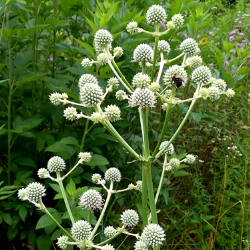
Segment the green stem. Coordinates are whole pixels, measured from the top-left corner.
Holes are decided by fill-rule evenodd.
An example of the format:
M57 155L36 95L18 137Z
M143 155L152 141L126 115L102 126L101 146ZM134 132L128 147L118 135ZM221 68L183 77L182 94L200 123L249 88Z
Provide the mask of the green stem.
M72 241L77 242L77 240L70 235L57 221L50 213L45 206L42 201L43 200L39 200L40 207L43 212L47 214L54 223L61 229L63 233L69 237Z
M63 196L63 197L66 207L67 210L71 221L73 225L75 222L75 221L73 217L72 212L69 205L67 197L65 191L61 178L60 173L58 170L56 173L57 177L57 181L59 185L61 192Z
M112 194L113 186L113 181L111 181L110 186L106 200L104 206L102 210L102 212L92 232L88 239L89 241L93 241L91 240L93 239L98 228L103 218L109 202Z
M92 213L89 209L88 214L88 221L91 225L92 217Z
M149 107L144 108L146 109L139 109L140 119L142 132L143 146L143 155L146 161L148 161L150 153L149 146L148 129L148 119Z
M99 246L104 245L105 244L112 240L122 233L125 228L125 226L121 226L123 227L119 228L118 232L112 237L96 245Z
M157 55L158 46L159 36L155 36L154 52L153 65L152 64L151 78L151 82L153 82L154 78L155 70ZM155 31L158 32L159 32L159 24L157 24L159 23L155 24Z
M142 207L143 223L143 227L144 227L148 224L147 217L148 212L147 209L148 211L147 202L147 191L146 174L145 172L146 170L142 164Z
M83 136L82 138L80 147L79 152L81 152L84 146L85 139L88 131L89 119L87 119L85 124Z

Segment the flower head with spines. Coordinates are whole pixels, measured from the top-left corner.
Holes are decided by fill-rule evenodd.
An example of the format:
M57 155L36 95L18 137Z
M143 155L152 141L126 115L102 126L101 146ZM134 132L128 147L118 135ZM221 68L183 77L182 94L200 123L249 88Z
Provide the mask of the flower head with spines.
M174 14L176 15L172 16L172 19L171 19L174 24L176 27L176 28L180 28L183 24L184 23L184 19L182 15L180 14Z
M129 106L132 107L138 106L139 108L154 107L156 102L156 99L154 93L150 90L146 88L142 89L140 88L136 88L132 95L130 97L128 103L129 101Z
M196 55L198 47L198 46L197 42L193 39L192 38L188 38L184 40L180 45L180 49L189 56L192 56Z
M37 173L39 178L44 179L49 177L49 173L47 169L43 168L41 168L37 171L39 172Z
M132 85L137 88L144 88L150 85L151 80L149 76L148 75L141 72L139 73L138 73L133 77L132 81Z
M206 66L201 66L197 68L192 72L191 78L194 83L199 84L207 84L212 76L210 69Z
M51 103L56 106L60 105L62 96L60 95L62 94L55 92L57 93L52 93L49 97Z
M118 58L122 56L123 55L123 51L122 47L118 47L120 46L116 47L113 49L114 57L117 57Z
M92 157L90 153L88 152L80 152L78 155L78 156L82 162L90 163L88 162L90 162Z
M113 37L111 33L108 30L104 29L99 29L95 34L94 38L95 48L98 53L102 52L105 48L110 49L112 41L113 41Z
M216 101L220 98L221 93L220 89L214 86L211 86L208 88L210 100L213 102Z
M106 181L120 182L121 180L121 174L119 169L112 167L114 168L110 168L105 172L105 176L104 177Z
M110 122L114 122L120 120L121 116L121 111L119 107L115 105L109 105L105 108L105 112L104 113L107 118Z
M32 182L34 183L31 183L25 188L27 192L27 199L31 202L33 202L38 203L40 199L41 200L43 199L41 198L47 194L45 194L46 190L45 187L40 183L36 182Z
M105 121L107 119L106 116L105 116L98 112L93 112L90 117L90 120L95 123L97 123L101 122L101 123Z
M58 156L55 156L51 158L50 159L47 164L47 168L50 173L59 171L60 172L64 170L65 170L66 166L66 164L64 160L62 160L64 159Z
M79 88L81 88L85 86L85 84L90 83L97 84L98 86L98 81L96 77L91 74L83 74L80 78L78 84Z
M94 62L92 61L88 58L84 58L81 63L81 65L84 66L82 67L87 69L91 67L92 67L92 66Z
M71 233L74 238L80 241L85 240L90 236L92 230L91 226L88 222L83 220L80 220L73 224L73 225L71 229Z
M101 246L101 250L115 250L115 249L112 245L108 244L104 245L102 248Z
M138 191L142 192L142 181L140 180L139 179L136 183L136 188L137 186Z
M169 161L169 165L170 165L172 169L175 169L179 167L180 166L180 162L179 159L175 158L173 158Z
M80 196L79 205L81 207L91 210L91 211L96 210L100 210L102 208L103 202L102 195L97 191L92 189L85 192Z
M164 150L164 153L170 155L174 153L174 147L172 143ZM162 150L164 147L165 146L168 144L168 141L163 141L160 146L159 149L160 150Z
M128 227L135 227L139 222L139 217L138 213L135 210L129 209L123 212L121 216L121 220L122 224Z
M108 87L112 87L112 90L117 89L119 85L119 81L118 78L114 77L112 77L106 82L108 83Z
M227 97L231 98L232 97L235 95L235 91L233 89L229 88L230 89L227 89L226 93Z
M188 75L184 68L178 65L174 65L170 67L165 71L163 78L163 82L165 85L169 85L175 87L177 87L175 82L175 78L177 78L182 81L181 87L185 87L187 83L188 77Z
M148 248L146 244L146 243L141 240L137 241L136 240L135 247L134 245L135 250L148 250Z
M196 156L192 154L188 154L188 156L187 154L185 158L184 161L185 162L189 164L194 164L196 161L197 157Z
M110 238L114 236L116 234L117 230L112 226L107 226L104 230L104 234L106 238Z
M158 52L160 53L164 53L162 54L167 55L169 54L171 49L169 44L168 42L164 40L160 40L158 43Z
M64 111L64 115L63 115L67 120L72 121L73 121L78 118L77 115L77 111L75 107L67 107Z
M66 249L67 247L68 240L68 236L62 236L57 239L57 243L56 243L60 249Z
M153 50L149 45L145 44L141 44L139 45L135 48L135 49L133 53L133 60L137 62L152 62L153 60Z
M26 200L28 200L28 193L26 188L22 188L18 190L18 198L23 201Z
M97 58L97 62L98 62L100 66L104 66L108 64L109 58L107 54L108 53L101 53L99 54L98 54Z
M102 178L100 174L96 173L92 175L91 179L93 183L98 183Z
M129 98L127 94L124 90L119 90L116 92L116 96L117 100L121 101L122 100L128 99Z
M201 57L197 55L187 58L186 62L188 67L191 67L189 68L194 69L202 65L203 61Z
M128 23L126 28L128 33L130 33L132 35L137 34L139 30L138 29L138 23L134 21L133 21L129 23Z
M226 89L227 85L225 81L221 79L215 79L212 83L212 85L210 86L216 87L222 92L224 92Z
M103 91L99 85L92 83L87 83L82 87L80 89L80 100L84 107L92 107L97 104L99 104L103 101L104 95Z
M147 10L146 15L146 19L147 23L152 24L157 24L164 23L167 17L166 11L165 10L162 6L158 5L153 5Z

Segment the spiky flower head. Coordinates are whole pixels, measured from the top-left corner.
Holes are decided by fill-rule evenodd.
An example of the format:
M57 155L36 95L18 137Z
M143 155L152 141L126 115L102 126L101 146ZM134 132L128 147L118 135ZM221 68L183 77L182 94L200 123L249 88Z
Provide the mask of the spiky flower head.
M196 41L195 40L191 38L188 38L184 40L180 45L180 50L187 54L187 55L192 56L196 55L197 49L198 49L198 45Z
M222 92L224 92L226 89L227 85L225 81L221 79L217 79L214 81L213 82L211 86L216 87Z
M104 95L103 91L99 85L92 83L87 83L81 88L80 89L80 100L83 105L87 107L92 107L97 104L101 103L103 101L103 97Z
M170 67L165 71L163 78L163 83L166 85L175 86L173 87L178 87L176 84L176 79L178 79L178 81L181 81L181 87L185 87L187 83L188 77L187 73L184 69L184 68L178 65L174 65Z
M83 68L87 68L85 69L92 67L93 64L93 60L92 62L89 58L84 58L81 63L81 66L82 64Z
M122 56L123 55L123 51L122 47L118 47L120 46L116 47L113 49L114 55L114 56L118 58Z
M112 122L118 121L121 117L121 111L119 107L115 105L109 105L105 108L105 112L104 113L108 120Z
M61 96L62 99L64 100L68 99L68 97L67 93L62 93Z
M108 244L104 245L102 248L101 246L101 250L115 250L115 249L112 245Z
M171 19L174 24L177 28L179 28L183 25L184 21L184 19L182 15L180 14L174 14L176 15L172 16L172 19Z
M22 188L18 190L18 198L23 201L26 200L28 200L28 193L26 188Z
M78 155L78 156L82 161L83 162L89 163L90 162L92 157L90 153L88 152L80 152Z
M129 101L129 106L132 107L138 106L140 108L150 107L154 107L156 102L156 99L154 93L150 90L146 88L145 89L137 88L136 88L132 95L130 97L128 103Z
M172 89L169 89L165 91L163 95L164 98L169 99L172 93Z
M57 243L56 243L60 249L66 249L68 241L68 236L62 236L57 239Z
M218 100L220 98L221 90L220 92L219 88L212 86L208 88L209 94L209 96L212 102Z
M93 183L98 183L99 179L100 181L101 179L102 178L100 174L96 173L92 175L91 179Z
M115 168L110 168L105 172L105 176L104 177L106 181L120 182L121 180L121 174L119 169Z
M132 85L136 88L144 88L150 85L151 80L149 76L148 75L141 72L139 73L138 73L133 77L132 81Z
M141 240L137 241L136 240L135 247L134 245L135 250L148 250L148 248L146 244L146 243Z
M227 89L226 93L227 97L231 98L232 97L235 95L235 91L233 89L229 88L230 89Z
M122 213L121 217L121 221L123 225L130 227L134 227L138 224L139 220L139 216L137 212L135 210L129 209L127 210L126 210Z
M140 180L136 182L136 186L139 191L141 192L142 190L142 181Z
M154 24L153 25L158 23L158 24L163 22L164 23L167 17L166 11L165 10L162 6L158 5L152 5L148 10L146 13L146 19L147 23L152 24Z
M133 60L137 62L152 62L153 60L153 50L149 45L145 44L141 44L139 45L135 48L135 49L133 53Z
M104 234L106 238L110 238L114 236L116 234L117 230L112 226L107 226L104 230Z
M207 88L201 88L200 93L200 94L203 99L207 99L210 95L209 93L209 89Z
M174 153L174 147L172 143L164 150L164 153L170 155ZM160 150L162 150L168 143L168 141L163 141L160 146L159 149Z
M142 236L143 241L145 242L147 246L151 246L152 247L160 245L162 245L162 244L165 239L165 234L163 229L160 225L151 223L152 224L149 224L143 229Z
M102 207L103 202L102 198L102 195L97 191L92 189L85 192L80 196L79 205L81 207L91 210L91 211L96 210L98 209L99 211Z
M172 20L168 21L166 25L169 30L175 29L176 27L176 26Z
M110 47L113 40L113 36L112 35L109 31L104 29L101 29L96 32L94 37L95 49L99 52L106 48L108 48Z
M119 90L116 92L116 96L117 100L121 101L122 100L128 99L128 96L124 90Z
M132 34L133 35L137 33L138 33L138 23L134 21L133 21L129 23L128 23L126 28L128 33Z
M53 172L61 171L65 170L66 166L66 164L64 160L62 160L64 159L58 156L55 156L51 158L50 159L47 164L47 168L50 173Z
M157 82L152 82L147 88L151 90L153 92L157 92L159 90L160 86L161 85Z
M169 161L169 165L173 168L172 169L178 168L180 166L180 162L179 159L175 158L173 158Z
M201 66L197 68L193 71L193 72L191 76L192 81L197 84L204 84L208 83L212 75L210 69L206 66Z
M49 177L49 173L47 169L43 168L41 168L37 171L39 172L37 173L39 178L44 179L44 178L48 178Z
M60 105L61 101L60 102L61 98L61 94L56 92L57 93L52 93L49 97L51 103L56 106Z
M203 61L201 57L197 55L196 56L190 57L186 60L187 65L192 69L194 69L202 65Z
M77 112L76 108L72 107L67 107L64 111L64 115L63 115L66 119L70 121L74 121L77 117Z
M98 61L99 65L104 66L108 64L109 57L108 57L107 53L100 53L99 55L98 53L97 59L97 63Z
M98 84L98 81L96 77L90 74L83 74L80 78L78 84L79 88L83 88L81 87L85 86L85 84L89 83Z
M170 50L170 46L168 42L164 40L160 40L158 43L158 52L160 53L164 53L162 54L167 55L169 54L171 49Z
M73 225L71 229L71 233L74 238L80 241L87 239L90 235L92 230L91 226L88 222L83 220L80 220L73 224Z
M106 120L106 116L103 115L98 112L93 112L90 117L90 120L94 122L95 123L104 122L102 121Z
M187 156L186 154L185 161L186 163L190 164L194 164L196 160L196 156L192 154L188 154Z
M34 183L30 183L26 188L27 194L27 198L29 201L38 203L38 201L42 199L42 197L46 195L45 193L46 191L45 187L40 183L36 182L32 182Z

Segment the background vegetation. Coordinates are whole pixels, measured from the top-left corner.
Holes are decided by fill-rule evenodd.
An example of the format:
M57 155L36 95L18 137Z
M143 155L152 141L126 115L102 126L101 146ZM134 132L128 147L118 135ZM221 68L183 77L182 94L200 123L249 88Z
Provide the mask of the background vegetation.
M0 4L1 25L0 40L0 141L0 236L2 249L37 249L42 250L57 249L54 241L61 233L51 221L27 202L21 203L16 194L17 189L39 179L36 174L38 169L46 166L48 159L54 155L62 156L70 167L75 163L77 154L81 151L92 151L94 156L88 167L80 168L71 175L66 185L69 198L73 201L78 199L80 194L91 185L90 178L92 173L105 171L108 166L115 166L121 169L124 186L141 178L137 163L128 164L127 156L119 145L115 143L105 129L83 119L73 123L68 122L63 118L62 107L54 106L48 101L48 94L57 91L66 92L71 98L78 100L78 79L83 73L94 72L83 69L80 63L84 57L95 58L93 47L93 35L99 28L107 28L115 37L114 46L122 46L125 52L123 57L119 59L122 72L131 79L137 69L135 64L131 62L131 54L138 43L148 43L152 41L141 33L132 37L126 33L126 24L133 20L139 22L142 27L148 26L144 21L147 8L153 4L161 4L167 9L169 21L175 13L182 13L185 17L185 26L176 34L170 33L165 37L174 49L187 35L199 42L204 63L211 68L214 76L225 79L229 87L234 89L236 96L229 102L222 100L212 103L201 101L196 105L185 128L174 143L178 155L184 152L197 154L204 162L177 174L168 176L165 180L165 185L160 202L160 223L164 228L167 235L164 247L168 249L223 249L227 250L240 249L250 249L250 229L249 214L250 210L249 155L250 147L249 128L249 119L250 25L250 1L205 1L187 0L165 1L109 0L102 1L92 0L56 0L52 1L36 0L3 0ZM138 120L133 109L123 106L123 120L115 123L116 127L134 149L141 147L141 134ZM124 196L117 194L106 216L105 224L118 224L118 214L125 207L140 210L140 199L131 193ZM48 190L44 202L56 218L66 227L69 221L65 214L61 196L56 187L48 180L45 184ZM157 109L150 125L151 142L158 137L157 130L161 125L161 112ZM178 124L178 117L185 113L187 106L183 104L175 108L168 133L172 134ZM113 76L107 66L97 71L101 86L106 86L106 79ZM134 243L132 239L128 238L121 249L131 249ZM75 216L86 218L84 211L75 207ZM152 172L157 184L159 170L156 165ZM116 105L121 106L120 102L112 100Z

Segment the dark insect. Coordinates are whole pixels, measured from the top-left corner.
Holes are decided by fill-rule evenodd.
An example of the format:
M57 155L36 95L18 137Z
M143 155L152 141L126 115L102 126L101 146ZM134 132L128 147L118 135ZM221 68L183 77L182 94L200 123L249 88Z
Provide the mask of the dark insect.
M182 79L175 73L172 77L172 81L173 81L175 86L178 88L182 86Z

